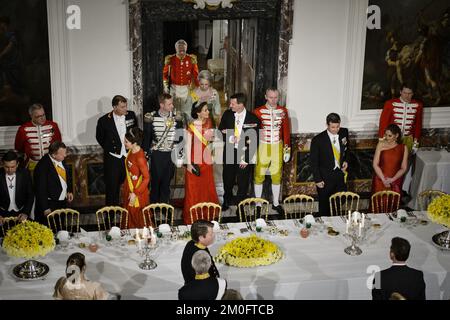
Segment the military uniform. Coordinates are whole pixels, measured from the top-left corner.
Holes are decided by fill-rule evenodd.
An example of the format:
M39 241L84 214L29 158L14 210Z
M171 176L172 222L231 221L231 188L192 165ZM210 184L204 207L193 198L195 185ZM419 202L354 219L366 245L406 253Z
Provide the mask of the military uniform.
M25 165L32 173L37 163L44 155L48 153L48 149L51 143L55 141L61 141L61 134L57 124L53 121L47 120L42 126L36 125L30 121L23 124L19 128L15 138L15 149L19 152L24 153L26 157L25 161L26 161Z
M190 86L194 83L196 88L199 86L198 77L198 68L196 55L192 54L187 54L182 58L175 54L173 54L165 57L163 72L163 82L165 91L170 93L174 98L174 104L176 108L180 110L185 105L189 92Z
M144 115L144 136L143 149L150 158L151 184L150 203L168 203L170 196L170 183L175 171L175 167L172 158L172 153L175 152L173 159L177 159L178 155L176 146L182 139L182 131L177 131L177 129L183 129L182 117L175 112L171 113L167 116L162 116L159 111L153 111Z

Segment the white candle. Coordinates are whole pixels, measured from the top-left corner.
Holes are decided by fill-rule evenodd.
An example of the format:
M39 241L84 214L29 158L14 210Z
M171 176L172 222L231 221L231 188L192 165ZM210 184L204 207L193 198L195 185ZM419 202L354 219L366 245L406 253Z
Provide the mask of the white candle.
M359 225L359 229L358 236L361 236L361 232L362 228L361 226L362 226L360 222Z
M348 219L350 222L351 218L351 212L349 209L348 214Z
M347 220L346 225L346 232L348 235L349 230L350 220Z
M156 243L156 237L152 232L150 239L150 243L153 245L157 244Z
M365 218L365 214L362 214L362 220L361 218L362 223L362 227L364 228Z
M148 239L149 237L149 229L146 227L144 227L143 230L143 237L144 239Z

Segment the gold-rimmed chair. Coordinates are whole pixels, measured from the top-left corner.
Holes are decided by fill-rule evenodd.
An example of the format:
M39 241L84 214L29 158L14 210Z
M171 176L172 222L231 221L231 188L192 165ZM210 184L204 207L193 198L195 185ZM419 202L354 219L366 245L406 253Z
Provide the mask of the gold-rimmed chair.
M243 200L238 204L237 209L239 213L240 222L254 222L257 218L262 218L266 221L268 220L269 204L267 200L260 198L248 198Z
M418 197L420 210L425 211L427 211L428 206L434 199L444 195L446 195L446 193L438 190L425 190L420 193Z
M55 210L48 215L47 214L47 219L48 225L52 230L55 234L59 231L64 230L70 233L75 233L79 232L79 227L80 213L76 210L68 208L59 209Z
M144 222L145 227L152 227L156 228L161 224L168 224L173 227L174 211L175 211L174 207L168 204L164 203L155 203L147 206L142 209L142 211Z
M1 230L2 234L0 234L2 237L6 236L7 231L12 228L21 221L19 219L18 217L5 217L4 219L3 217L3 222L1 226Z
M359 201L360 197L358 194L351 192L348 191L344 192L338 192L330 196L329 200L330 208L330 212L331 216L338 215L346 215L350 211L358 211L359 207Z
M391 213L397 211L399 208L401 195L395 191L389 190L384 190L375 193L371 197L371 207L373 213Z
M209 221L215 220L219 222L220 224L221 220L221 216L222 210L221 206L215 203L209 202L201 202L203 203L198 203L194 205L189 209L191 221L192 223L196 221L197 220L201 219Z
M119 206L107 206L97 210L96 215L98 226L98 231L105 231L110 230L114 226L124 229L128 228L128 212L126 209Z
M283 206L285 214L285 219L296 219L303 218L307 214L313 214L314 198L310 196L302 194L297 194L287 197L283 202Z

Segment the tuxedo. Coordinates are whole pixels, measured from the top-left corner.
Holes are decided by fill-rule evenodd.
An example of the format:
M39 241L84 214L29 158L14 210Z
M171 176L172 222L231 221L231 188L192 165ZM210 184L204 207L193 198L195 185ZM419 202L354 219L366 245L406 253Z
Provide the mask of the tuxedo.
M105 194L105 201L106 205L120 205L120 188L125 179L125 168L124 163L125 155L119 158L112 155L111 154L120 156L122 148L123 142L120 137L114 120L113 111L99 118L97 123L96 132L96 139L103 149ZM132 127L137 127L137 121L135 113L129 110L125 116L126 131L127 130Z
M225 194L224 195L224 207L231 204L233 196L232 192L235 181L237 180L238 187L237 198L238 202L248 197L248 190L254 167L259 138L259 130L261 126L259 118L250 111L246 110L245 118L243 120L242 129L237 146L230 140L234 135L236 120L235 114L231 109L224 111L219 125L219 129L222 133L224 142L223 163L223 177ZM244 169L239 168L239 164L243 161L248 164Z
M205 250L211 257L211 265L209 270L209 274L211 278L219 278L220 276L216 266L208 248L201 248L201 245L195 244L194 240L190 240L186 245L183 251L181 262L181 269L184 280L186 284L194 280L196 275L195 271L192 266L192 258L195 253L200 250Z
M313 175L314 181L316 183L323 181L325 184L324 188L317 188L319 199L319 213L323 215L330 215L329 198L332 194L342 191L346 191L347 188L344 179L344 172L341 170L343 163L347 161L348 147L348 129L344 128L340 128L338 135L338 139L340 151L340 159L338 167L336 167L336 162L331 141L327 129L314 137L311 142L310 155L310 164Z
M373 300L388 300L393 292L398 292L408 300L425 300L425 285L423 273L422 271L411 268L405 265L394 265L385 270L383 270L379 273L375 274L374 287L372 290L372 296Z
M48 209L52 211L66 207L67 203L66 199L60 201L59 199L63 189L58 173L48 153L37 163L34 173L36 200L35 220L42 223L46 224L46 219L43 212ZM63 161L62 163L66 171L67 194L72 192L72 178L69 173L67 165Z
M17 168L15 175L15 201L16 205L19 210L17 213L23 213L29 216L30 215L34 200L34 195L32 187L32 182L31 177L28 170L20 168ZM11 201L8 189L7 176L4 168L0 168L0 216L6 217L15 215L15 212L9 212L10 201Z

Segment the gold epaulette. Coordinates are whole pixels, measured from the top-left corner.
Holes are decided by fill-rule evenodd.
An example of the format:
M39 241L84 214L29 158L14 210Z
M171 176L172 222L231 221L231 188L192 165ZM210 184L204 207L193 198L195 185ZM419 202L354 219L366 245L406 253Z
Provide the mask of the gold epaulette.
M166 65L169 64L172 57L176 55L174 54L169 55L165 56L164 64Z
M194 54L188 54L188 55L191 59L191 63L193 64L197 64L197 56Z
M154 112L149 112L145 113L144 117L144 121L145 123L149 123L153 122L154 117L154 113L156 112L152 111Z

